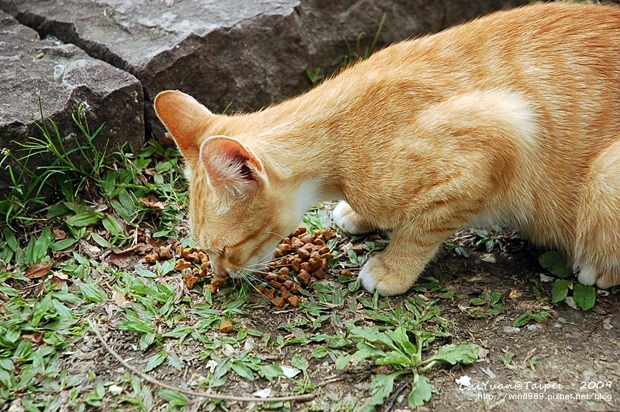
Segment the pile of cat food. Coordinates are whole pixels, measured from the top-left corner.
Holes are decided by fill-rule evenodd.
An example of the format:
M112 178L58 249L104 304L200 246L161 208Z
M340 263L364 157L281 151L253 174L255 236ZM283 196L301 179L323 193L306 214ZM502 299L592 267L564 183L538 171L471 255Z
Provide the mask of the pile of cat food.
M261 286L257 289L264 295L269 298L274 306L281 308L287 303L293 307L297 307L301 300L299 296L301 288L308 286L313 279L324 279L329 262L334 256L327 245L328 241L336 237L336 233L332 228L310 234L305 227L300 227L279 244L274 254L276 260L271 263L266 274L258 275L267 281L267 286Z
M274 255L275 260L264 271L256 274L265 281L257 289L261 294L268 298L275 307L282 308L287 304L296 308L301 302L301 290L309 285L313 279L323 280L330 261L334 256L331 252L327 242L338 235L332 228L310 234L305 227L300 227L278 245ZM208 255L199 247L185 248L180 245L173 249L170 245L160 247L152 253L145 256L145 262L153 264L160 260L168 260L176 257L175 270L182 273L187 287L191 289L197 282L210 279L208 287L212 294L216 293L221 285L225 284L229 278L213 274L210 267Z

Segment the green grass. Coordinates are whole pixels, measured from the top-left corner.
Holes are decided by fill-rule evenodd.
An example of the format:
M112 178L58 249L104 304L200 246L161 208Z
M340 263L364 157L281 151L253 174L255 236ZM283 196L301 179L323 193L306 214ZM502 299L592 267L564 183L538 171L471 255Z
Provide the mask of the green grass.
M437 305L412 298L392 309L378 299L359 292L359 284L346 276L339 282L317 283L306 292L295 322L282 322L277 330L292 332L267 334L252 327L253 288L245 283L212 296L205 284L199 284L189 291L179 287L180 273L174 271L174 259L147 266L110 265L101 255L119 252L149 240L175 241L178 222L183 217L186 194L178 153L152 142L136 155L119 152L112 155L95 147L94 139L106 130L100 126L92 133L82 108L72 117L86 138L73 149L66 148L63 136L54 123L42 117L38 127L40 134L21 145L25 151L19 156L7 153L29 179L23 182L15 178L11 194L2 202L1 217L5 224L0 242L0 402L16 402L26 410L54 410L61 405L77 410L106 406L143 410L165 403L172 409L188 407L192 402L184 393L147 386L129 372L103 378L98 370L74 375L64 370L63 356L91 335L89 320L100 315L105 307L114 306L117 314L108 329L124 335L141 355L140 369L149 373L166 366L181 375L185 367L180 356L188 345L196 348L201 361L209 365L209 372L199 380L197 388L223 388L232 379L250 381L290 381L293 394L313 393L322 389L309 370L312 361L329 359L341 370L349 364L366 363L391 366L393 373L373 376L371 398L365 401L368 409L387 400L396 382L408 381L410 386L409 405L421 405L431 397L432 385L423 373L437 362L469 363L475 353L474 346L435 345L437 341L449 335L449 325L440 318ZM363 254L350 249L341 259L342 267L360 267L367 253L382 249L385 241L360 239ZM323 208L315 208L303 218L310 231L325 229L330 221ZM312 346L305 357L300 351L285 362L270 355L275 349ZM34 170L28 167L32 160L40 156L53 158L50 164ZM232 321L236 331L223 335L217 330L224 320ZM329 325L341 325L343 333L333 335L323 330ZM40 210L48 193L58 201ZM436 347L432 356L426 353L432 344ZM357 304L364 307L362 313L354 309ZM11 229L23 224L21 232ZM220 401L203 401L210 406ZM339 247L336 238L330 248Z
M411 409L428 403L439 392L432 382L435 369L471 364L477 359L478 345L453 335L456 326L442 316L442 308L458 306L470 317L486 319L510 315L514 326L546 321L551 312L542 309L522 314L509 313L502 293L486 289L470 296L459 296L447 288L440 271L421 277L408 297L389 299L366 293L354 277L338 276L338 269L358 270L371 254L382 250L387 242L383 236L349 237L341 234L327 244L335 255L328 280L310 284L298 309L275 310L254 292L257 285L229 283L213 295L203 280L189 289L183 283L183 271L175 271L175 258L148 265L141 259L139 249L151 242L188 246L194 242L180 235L178 227L185 214L187 189L178 152L150 141L139 153L105 153L92 146L94 136L105 134L105 127L90 132L84 110L73 115L87 142L73 150L62 146L62 132L51 122L41 119L40 136L24 143L25 152L10 159L21 164L21 171L31 178L27 183L13 182L13 190L0 209L3 225L0 238L0 403L13 404L29 411L68 409L145 410L164 408L172 410L225 407L221 400L202 399L145 382L129 371L119 372L114 359L100 349L91 370L76 371L74 353L98 349L90 322L95 319L111 344L138 369L155 375L163 370L176 378L175 386L190 384L193 390L226 392L228 387L240 382L251 387L273 389L271 396L314 394L320 400L327 392L324 376L315 374L316 365L327 364L340 377L366 370L363 380L369 386L362 398L330 399L331 410L375 410L378 405L393 404L400 394ZM331 224L324 208L316 207L303 218L310 233L323 230ZM501 239L494 231L476 231L467 242L490 253ZM32 170L27 167L34 155L66 158L65 149L90 161L56 159L55 166ZM580 285L561 278L551 292L553 303L565 300L570 289L578 302ZM283 410L314 410L320 406L282 401L267 406ZM222 333L219 328L223 322L233 322L233 333ZM548 300L544 290L536 288L540 301ZM53 202L44 201L43 194L52 190ZM97 369L103 357L113 366ZM501 359L507 366L513 363L508 353ZM187 375L188 370L201 369L201 373ZM461 245L446 245L455 250Z

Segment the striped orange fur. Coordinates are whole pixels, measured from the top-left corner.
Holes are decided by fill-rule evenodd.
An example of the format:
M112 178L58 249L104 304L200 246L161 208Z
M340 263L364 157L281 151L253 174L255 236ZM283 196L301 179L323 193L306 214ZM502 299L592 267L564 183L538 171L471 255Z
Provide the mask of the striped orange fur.
M303 213L317 201L342 199L333 214L337 225L354 234L377 228L392 230L389 246L366 263L359 274L365 288L388 296L408 291L444 239L462 226L497 224L511 225L534 243L560 249L570 257L580 282L605 287L620 284L620 7L550 2L496 13L433 35L392 45L300 96L255 113L229 116L215 115L191 97L178 91L163 91L155 100L155 109L187 160L190 189L190 215L193 234L199 243L210 251L215 271L240 276L261 268L270 258L278 240L296 228Z

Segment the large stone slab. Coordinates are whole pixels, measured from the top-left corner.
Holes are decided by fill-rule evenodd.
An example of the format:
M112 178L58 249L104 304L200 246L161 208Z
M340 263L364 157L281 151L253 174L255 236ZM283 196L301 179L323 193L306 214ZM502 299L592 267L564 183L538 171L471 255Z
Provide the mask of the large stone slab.
M259 1L237 0L51 0L0 0L0 7L43 35L52 34L67 43L74 43L93 56L128 71L141 80L147 101L146 110L147 121L157 135L164 130L156 121L150 103L157 93L165 89L178 89L191 94L214 110L253 110L281 100L302 91L311 85L305 70L322 69L322 73L332 72L340 66L349 49L362 52L371 42L385 13L386 20L378 42L379 46L416 35L436 31L495 9L528 2L524 0L412 0L404 1L382 0L281 0Z
M40 121L39 100L46 116L52 119L58 126L68 147L72 145L71 135L80 136L80 132L73 122L72 117L81 103L85 109L85 116L93 132L100 124L105 123L105 130L93 141L102 151L107 145L108 151L116 150L126 143L140 147L144 140L143 93L139 81L129 73L118 69L109 64L91 57L74 45L40 40L38 33L18 23L13 17L0 11L0 148L7 148L21 157L19 143L26 143L28 136L41 136L34 122ZM0 170L0 193L6 193L9 183L6 164Z

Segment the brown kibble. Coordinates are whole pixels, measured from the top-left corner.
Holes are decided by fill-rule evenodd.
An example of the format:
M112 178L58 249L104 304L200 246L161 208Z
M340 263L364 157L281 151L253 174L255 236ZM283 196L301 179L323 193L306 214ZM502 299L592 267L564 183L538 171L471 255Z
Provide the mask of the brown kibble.
M283 267L279 269L278 274L281 278L282 277L290 276L290 271L288 267Z
M329 254L330 250L328 246L322 246L316 251L320 254L318 255L322 255Z
M355 245L351 248L355 253L359 255L364 253L364 251L363 244L359 244Z
M282 286L288 290L290 290L292 286L295 283L291 280L287 280L283 282L282 281Z
M311 235L308 233L305 234L299 238L304 244L312 243L313 239Z
M331 253L325 253L320 255L322 259L327 260L333 259L334 257L335 256Z
M185 272L183 276L184 282L187 288L188 289L192 289L199 279L198 277L191 273Z
M323 263L323 262L320 257L316 256L311 258L310 259L308 262L310 272L313 272L322 267Z
M329 241L337 236L337 232L333 229L332 228L328 228L321 232L321 233L325 240Z
M264 288L264 290L263 294L268 298L271 300L272 299L275 297L275 290L271 288Z
M310 255L310 259L315 258L315 257L318 258L320 257L320 255L317 250L313 250Z
M172 249L170 245L165 245L167 246L160 246L158 254L159 254L161 260L167 259L171 259L173 257L172 254Z
M177 256L181 256L183 251L183 246L181 245L177 245L175 249L175 252Z
M302 242L299 238L295 237L292 238L291 247L293 249L298 249L304 246L304 242Z
M310 266L308 262L302 262L300 265L300 271L305 271L310 272Z
M292 295L283 285L280 289L281 294L282 298L286 300L286 299Z
M181 257L185 258L185 257L191 253L192 253L193 249L191 248L183 248L181 253Z
M298 251L298 256L300 259L305 260L309 259L310 255L310 253L307 249L303 248L299 248Z
M317 279L324 279L325 277L325 273L323 269L321 268L320 268L312 272L312 276L316 278Z
M302 269L299 273L297 277L297 278L300 282L302 285L306 286L310 283L311 279L311 275L308 272L308 271Z
M288 304L292 307L298 307L300 303L300 299L298 296L292 295L287 298L287 300Z
M353 273L350 270L346 269L340 269L339 272L339 276L352 277L353 277Z
M180 271L187 268L191 266L191 263L181 258L182 259L178 259L175 263L175 267L173 268L177 271Z
M200 263L204 265L209 263L209 259L207 254L204 252L200 251L199 253L198 251L198 259Z
M211 281L211 284L216 286L217 287L218 287L226 283L227 281L227 277L223 277L219 276L216 275Z
M281 308L284 306L285 302L284 298L280 297L276 297L272 299L271 300L272 304L277 307L280 308Z
M224 320L220 323L219 330L222 333L232 333L234 330L234 326L230 320Z
M216 293L218 289L219 288L215 285L213 284L209 284L205 287L207 287L212 295Z
M279 289L283 286L282 285L280 282L273 280L269 282L270 286L274 288L275 289Z
M152 264L156 263L159 259L159 254L156 252L145 256L144 258L147 263Z
M313 244L320 247L324 247L325 245L325 243L321 237L316 237L318 238L314 239Z
M279 249L285 254L292 249L291 248L290 239L288 244L283 242L281 243L276 247Z
M200 259L198 257L198 253L195 251L186 256L185 259L191 262L200 263Z
M294 294L299 294L300 292L300 287L298 283L293 282L293 283L290 288L290 292Z
M265 278L265 280L269 282L273 281L277 281L278 279L278 275L273 273L269 273Z
M299 258L294 258L291 263L291 267L295 272L299 272L300 270L300 266L302 262L303 261Z
M274 258L279 258L283 256L284 255L283 251L279 248L276 248L274 252Z

